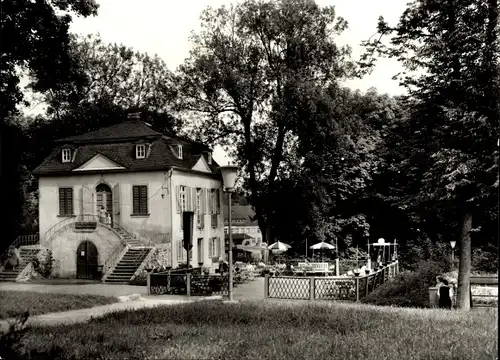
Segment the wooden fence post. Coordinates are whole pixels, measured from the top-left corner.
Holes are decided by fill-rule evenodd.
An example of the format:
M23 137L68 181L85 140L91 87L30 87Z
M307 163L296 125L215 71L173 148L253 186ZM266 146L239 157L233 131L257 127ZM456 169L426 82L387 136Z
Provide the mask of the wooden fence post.
M313 301L315 298L315 277L311 277L310 280L310 299L308 300Z
M355 279L356 293L356 302L359 302L359 278L357 275Z
M151 284L151 273L148 272L147 277L147 291L148 295L151 295L151 290L150 292Z
M191 296L191 275L192 274L188 273L186 275L186 284L187 296Z
M264 295L265 299L268 299L269 295L269 274L266 273L265 275L264 290Z

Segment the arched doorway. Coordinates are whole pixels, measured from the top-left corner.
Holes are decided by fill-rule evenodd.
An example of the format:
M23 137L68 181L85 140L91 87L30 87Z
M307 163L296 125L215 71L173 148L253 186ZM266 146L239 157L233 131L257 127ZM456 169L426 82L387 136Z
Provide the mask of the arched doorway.
M98 262L98 252L95 244L90 241L84 241L79 244L77 251L77 278L82 279L93 279L97 276Z
M97 194L96 204L97 208L96 209L98 214L100 215L100 210L102 206L110 216L112 221L113 215L113 207L112 190L107 184L101 183L96 187L96 196Z

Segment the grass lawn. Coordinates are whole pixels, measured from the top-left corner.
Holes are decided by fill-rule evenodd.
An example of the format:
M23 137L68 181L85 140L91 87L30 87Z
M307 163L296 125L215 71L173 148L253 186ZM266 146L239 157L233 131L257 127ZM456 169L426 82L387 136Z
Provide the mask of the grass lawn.
M86 308L118 302L117 298L103 296L47 293L20 291L0 291L0 319L5 319L14 317L29 310L30 315L35 315Z
M461 312L438 310L392 308L353 304L319 304L260 302L245 302L237 304L224 304L220 302L198 302L172 306L114 313L85 324L33 328L29 329L23 341L24 351L60 348L64 359L228 359L365 359L426 359L457 359L492 360L497 354L497 310Z

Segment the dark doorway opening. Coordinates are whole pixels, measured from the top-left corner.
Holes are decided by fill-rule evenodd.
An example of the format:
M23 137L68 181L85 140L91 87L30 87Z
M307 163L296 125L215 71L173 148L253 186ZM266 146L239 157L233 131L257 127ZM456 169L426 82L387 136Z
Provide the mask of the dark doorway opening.
M99 277L98 270L98 252L96 246L90 241L84 241L78 246L77 253L77 279L95 279Z

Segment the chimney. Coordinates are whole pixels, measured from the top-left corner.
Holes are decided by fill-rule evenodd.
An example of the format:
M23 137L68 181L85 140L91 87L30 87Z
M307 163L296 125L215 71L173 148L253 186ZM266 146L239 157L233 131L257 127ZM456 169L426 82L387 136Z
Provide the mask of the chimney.
M136 112L132 113L129 113L127 116L128 119L133 120L140 120L141 116L141 112Z

